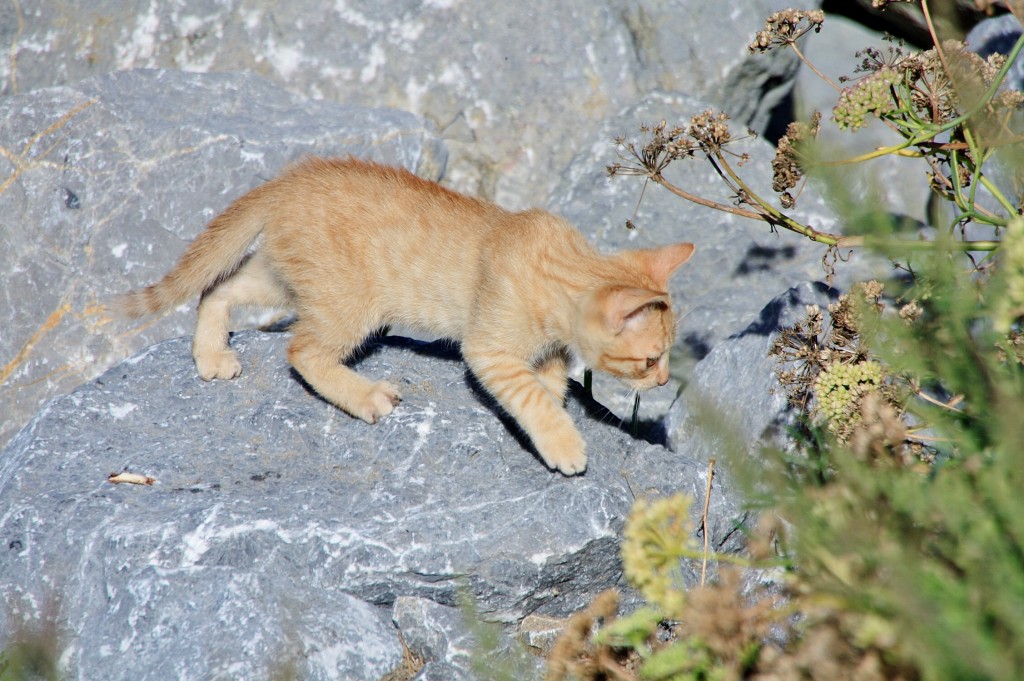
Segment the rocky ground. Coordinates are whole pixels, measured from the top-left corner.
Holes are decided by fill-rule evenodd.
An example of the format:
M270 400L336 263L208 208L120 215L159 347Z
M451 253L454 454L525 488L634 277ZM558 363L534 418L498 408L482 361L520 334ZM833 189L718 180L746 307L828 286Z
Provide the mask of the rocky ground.
M688 0L494 4L470 0L381 3L289 3L286 9L258 0L157 2L95 2L86 7L5 5L0 11L0 43L11 46L0 66L0 281L0 309L10 322L0 337L0 548L0 592L9 605L1 632L37 622L60 604L61 664L68 679L259 678L290 664L308 679L379 679L402 664L404 644L426 662L419 679L472 678L473 635L456 605L460 591L471 596L484 619L503 623L508 643L539 617L564 617L607 586L621 583L618 536L633 498L684 491L703 498L709 457L722 458L728 442L755 443L786 419L766 352L776 331L811 302L827 302L837 291L824 285L820 246L684 202L651 186L634 216L642 182L605 176L616 136L661 119L684 122L708 107L725 107L743 128L767 130L784 118L797 69L790 56L751 57L745 46L766 15L786 3L741 0L715 12ZM346 417L303 387L283 359L288 331L237 333L244 373L238 381L202 383L190 359L191 306L138 325L115 319L103 306L115 294L151 282L165 272L195 234L229 202L306 153L361 156L400 165L513 208L539 205L569 217L603 250L692 240L699 249L672 284L682 323L673 382L644 398L641 440L620 422L632 405L623 387L598 380L593 401L577 388L568 405L592 452L587 475L569 479L545 470L511 422L472 384L454 347L389 336L371 348L359 371L400 382L406 398L391 418L373 427ZM709 529L718 550L742 550L743 503L723 469L716 478ZM696 193L730 201L711 166L694 161L671 169L672 180ZM741 142L749 181L769 194L772 145L762 137ZM801 198L799 214L824 230L843 226L811 188ZM704 428L697 412L710 404L724 416L728 436ZM111 485L106 476L124 470L154 477L153 485ZM871 267L855 261L840 271L839 289Z

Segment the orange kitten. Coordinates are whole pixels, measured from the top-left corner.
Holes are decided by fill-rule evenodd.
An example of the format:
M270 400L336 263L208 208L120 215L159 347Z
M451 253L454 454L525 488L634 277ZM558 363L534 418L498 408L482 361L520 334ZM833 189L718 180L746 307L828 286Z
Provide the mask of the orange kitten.
M395 385L367 380L343 364L368 336L385 325L400 324L460 341L464 358L479 381L526 431L546 465L569 475L583 472L587 463L584 441L563 406L569 353L641 390L668 382L668 353L674 341L675 323L667 290L670 274L690 258L695 246L688 243L602 256L567 221L539 209L513 213L487 202L461 195L400 169L362 161L310 158L237 200L197 237L171 272L155 285L123 296L123 311L134 317L174 307L201 293L192 351L199 374L204 380L236 378L242 368L228 341L229 310L236 305L293 308L297 313L287 360L321 396L350 414L371 423L391 413L401 398Z

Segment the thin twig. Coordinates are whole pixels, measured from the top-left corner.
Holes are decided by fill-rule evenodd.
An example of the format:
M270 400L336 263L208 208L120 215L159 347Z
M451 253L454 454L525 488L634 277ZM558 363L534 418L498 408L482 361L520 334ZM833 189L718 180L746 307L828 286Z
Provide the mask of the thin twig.
M714 472L715 458L709 460L706 490L702 516L702 525L704 537L704 548L702 563L700 585L705 586L706 571L709 552L709 530L707 522L711 491Z
M837 91L842 91L840 87L818 69L805 57L796 44L795 40L787 43L790 48L792 48L800 60L813 72L830 86Z
M934 405L957 413L963 413L962 409L957 409L956 405L962 402L963 396L959 395L955 396L948 402L944 402L935 398L918 389L917 394L921 399Z

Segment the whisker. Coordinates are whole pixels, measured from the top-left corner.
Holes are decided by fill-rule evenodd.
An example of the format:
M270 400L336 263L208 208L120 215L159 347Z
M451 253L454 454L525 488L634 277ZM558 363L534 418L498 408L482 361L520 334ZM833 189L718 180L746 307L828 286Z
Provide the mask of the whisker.
M683 312L680 312L676 317L675 327L676 331L679 331L680 327L687 316L692 312L694 308L692 306Z

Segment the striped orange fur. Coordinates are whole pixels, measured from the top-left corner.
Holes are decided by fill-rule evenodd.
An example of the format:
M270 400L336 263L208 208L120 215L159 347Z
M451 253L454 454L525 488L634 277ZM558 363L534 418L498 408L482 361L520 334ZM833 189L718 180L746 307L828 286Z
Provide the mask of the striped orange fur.
M668 381L668 356L676 329L668 291L668 278L695 250L689 242L602 256L567 221L539 209L512 213L493 204L454 192L400 169L353 159L309 158L237 200L199 235L172 270L158 283L122 297L121 307L130 317L152 314L200 296L192 355L204 380L238 377L242 368L228 341L228 319L234 306L290 307L298 314L288 352L289 362L320 395L351 415L372 423L389 414L401 399L395 385L369 381L342 364L368 336L384 325L399 324L460 341L464 358L480 382L521 425L548 466L567 475L581 473L587 465L584 441L563 406L569 355L576 354L591 368L612 374L638 390Z

